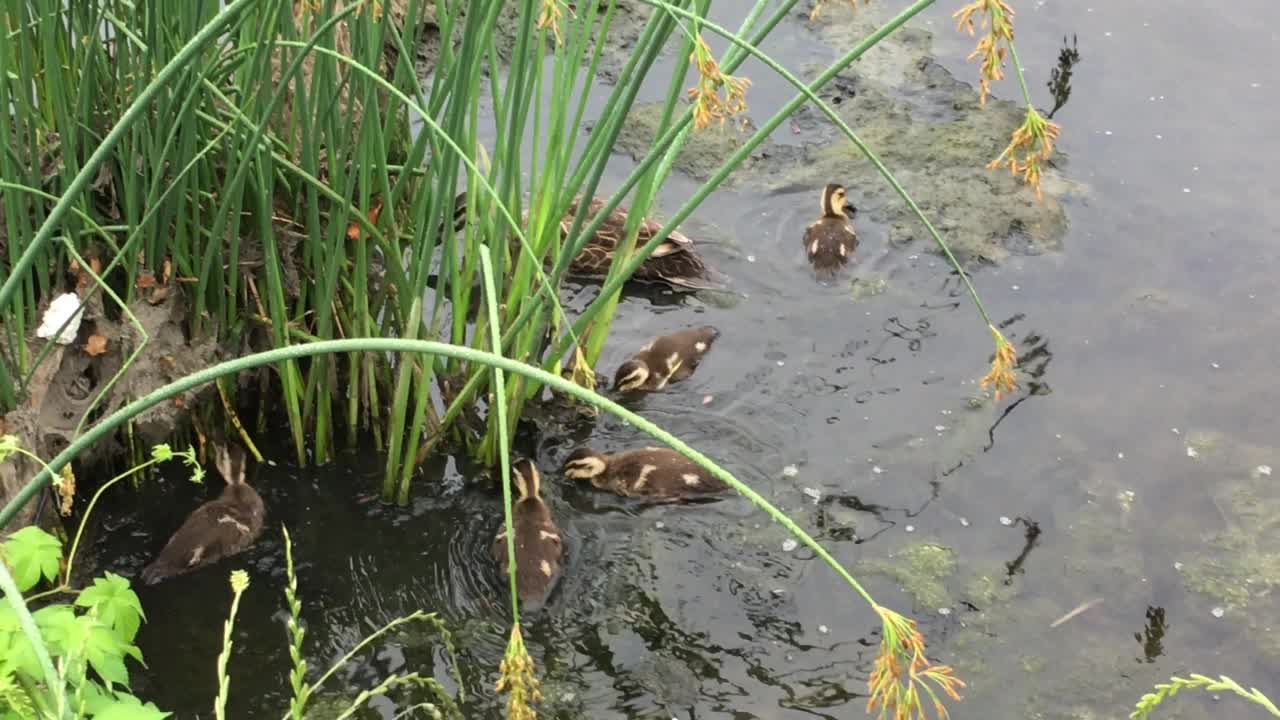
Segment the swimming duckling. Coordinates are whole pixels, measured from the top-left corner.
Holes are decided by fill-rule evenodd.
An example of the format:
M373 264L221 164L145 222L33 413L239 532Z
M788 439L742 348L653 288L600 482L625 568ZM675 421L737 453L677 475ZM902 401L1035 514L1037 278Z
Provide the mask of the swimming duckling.
M668 382L684 380L692 375L704 355L718 337L719 331L710 325L685 329L654 339L619 367L615 375L614 390L620 392L661 390Z
M636 282L664 284L678 290L722 289L723 276L708 266L694 248L694 240L674 229L656 247L636 270L630 279ZM615 250L624 237L630 210L619 204L603 221L568 267L568 275L601 280L607 276L613 261ZM635 244L637 249L648 243L662 227L661 223L646 217L641 219ZM560 222L561 236L565 239L572 226L583 196L577 196L569 205ZM605 198L595 197L590 200L584 219L584 228L594 220L607 202ZM465 226L466 192L455 197L455 230Z
M718 493L728 489L728 485L685 456L669 448L650 447L607 454L583 446L570 453L563 466L564 475L569 478L589 481L594 487L628 497L680 498Z
M511 471L511 480L520 495L512 506L512 525L516 539L515 552L517 570L516 587L520 602L532 609L545 600L560 571L562 544L559 531L546 504L540 496L540 475L532 461L523 458L514 462ZM492 544L491 553L504 578L508 576L509 568L505 522L499 529Z
M252 545L262 530L264 518L264 504L258 493L245 482L246 455L243 448L230 444L217 446L216 464L227 485L217 499L205 503L192 512L169 540L155 560L142 570L142 579L149 585L192 571L243 551Z
M849 218L856 210L847 200L846 188L837 184L828 184L823 191L821 205L823 215L806 228L803 239L807 257L820 279L829 279L845 266L858 246L858 239Z

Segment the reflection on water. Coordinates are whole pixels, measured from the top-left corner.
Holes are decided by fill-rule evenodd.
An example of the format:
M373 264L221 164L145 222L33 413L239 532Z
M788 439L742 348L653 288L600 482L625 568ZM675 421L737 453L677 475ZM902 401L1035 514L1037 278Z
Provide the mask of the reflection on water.
M1074 67L1081 60L1077 47L1075 34L1068 45L1066 37L1063 38L1063 46L1059 52L1057 64L1051 71L1047 86L1055 102L1047 115L1051 120L1055 113L1065 105L1071 94L1071 80Z

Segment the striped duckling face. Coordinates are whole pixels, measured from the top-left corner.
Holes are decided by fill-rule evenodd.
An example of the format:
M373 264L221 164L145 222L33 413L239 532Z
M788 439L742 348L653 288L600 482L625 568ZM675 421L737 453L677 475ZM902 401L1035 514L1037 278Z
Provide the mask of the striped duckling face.
M587 480L597 487L603 488L608 464L605 455L591 448L583 447L574 450L563 463L563 472L565 477L576 480Z
M614 383L614 390L618 392L630 392L643 388L652 376L652 372L644 358L638 357L625 361L616 371Z
M513 462L511 469L511 480L519 495L518 500L533 499L540 499L540 474L532 461L526 458L520 458Z

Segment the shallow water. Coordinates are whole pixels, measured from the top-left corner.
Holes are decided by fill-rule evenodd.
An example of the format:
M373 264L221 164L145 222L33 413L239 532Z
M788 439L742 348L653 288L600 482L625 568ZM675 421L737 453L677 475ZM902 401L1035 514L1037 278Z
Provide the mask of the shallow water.
M1271 172L1280 5L1254 0L1218 9L1204 3L1067 3L1018 3L1018 43L1037 103L1051 105L1045 84L1066 34L1079 40L1072 95L1054 119L1062 125L1063 176L1083 189L1061 199L1070 225L1059 252L1018 256L976 269L974 282L1030 372L1012 399L969 407L990 353L990 338L943 263L920 241L894 247L876 207L860 205L861 265L829 288L811 280L798 238L816 208L814 191L766 193L748 179L715 194L684 227L708 239L707 256L736 281L737 303L635 297L624 302L600 370L607 373L655 332L690 324L714 323L723 334L695 378L637 404L642 413L709 454L804 524L885 604L920 618L933 658L954 665L970 687L952 717L1122 718L1150 684L1186 671L1226 674L1280 698L1280 645L1272 631L1280 566L1273 540L1280 494L1260 466L1280 465L1273 443L1277 403L1271 342L1280 332L1273 277L1280 267L1278 185ZM558 718L860 718L877 625L874 613L804 549L784 552L785 533L740 499L689 507L636 508L552 480L551 502L567 539L568 573L548 607L527 621L527 641L544 680L546 716ZM418 608L439 611L457 634L471 717L498 717L492 683L505 640L503 595L485 555L501 506L497 495L465 486L475 472L442 461L408 509L374 503L382 459L362 450L324 469L264 468L259 478L275 529L284 522L294 538L311 666L324 667L377 625ZM279 717L288 699L281 542L272 531L242 561L141 591L148 618L139 639L151 669L139 673L139 692L182 717L208 717L230 566L246 565L254 581L240 609L232 676L233 717ZM134 520L112 520L97 548L107 569L135 572L204 491L172 482L171 493ZM349 697L389 672L428 671L447 681L439 647L426 632L410 631L380 642L327 688ZM954 34L947 2L910 24L935 33L933 48L943 66L967 83L976 80L968 36ZM827 61L836 52L797 15L768 47L791 68ZM922 542L954 550L955 572L924 581L874 572L888 560L950 555ZM1165 711L1168 717L1260 716L1234 699L1184 695ZM792 93L757 64L746 65L756 121ZM606 417L597 423L590 442L609 448L645 441L638 432ZM549 472L580 437L538 441L537 460ZM659 204L674 208L695 183L676 176ZM887 280L885 292L855 299L853 278ZM792 145L824 130L782 126L775 141ZM1099 597L1102 601L1055 629L1052 621ZM995 86L997 98L1018 99L1011 78ZM823 27L849 15L835 0ZM407 699L375 702L383 718Z

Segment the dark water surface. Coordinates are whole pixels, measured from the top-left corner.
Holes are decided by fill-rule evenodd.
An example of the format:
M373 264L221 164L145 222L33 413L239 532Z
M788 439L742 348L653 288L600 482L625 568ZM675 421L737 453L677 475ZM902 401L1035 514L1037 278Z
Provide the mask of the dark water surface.
M1078 189L1062 199L1069 225L1060 252L1018 255L974 271L983 299L1024 358L1021 389L1000 404L975 403L991 340L943 263L921 242L893 248L872 210L861 226L864 263L831 287L815 284L802 258L798 237L818 206L815 191L768 194L745 182L713 195L684 229L709 238L707 256L735 280L738 303L625 301L600 368L606 373L655 332L708 322L723 335L695 378L636 406L647 416L721 462L810 529L885 604L918 617L935 659L954 665L969 686L953 718L1122 718L1148 686L1178 672L1224 673L1280 698L1280 646L1272 588L1280 583L1280 496L1268 468L1275 465L1277 294L1280 183L1274 179L1280 5L1271 2L1016 2L1018 43L1038 105L1053 105L1046 84L1066 36L1078 38L1071 98L1053 119L1062 125L1063 178ZM552 471L577 438L543 438L537 449L554 510L567 538L568 574L548 607L527 622L527 640L544 681L547 718L854 718L863 716L866 675L878 641L876 616L828 568L739 498L693 507L639 508L564 485ZM258 481L269 506L269 532L243 560L141 592L148 619L139 638L150 669L139 673L142 692L181 717L209 717L231 566L247 566L253 581L240 609L232 674L232 717L279 718L288 700L281 522L293 535L312 667L326 667L377 625L418 608L439 611L457 634L471 717L499 717L492 686L505 641L504 589L494 580L485 552L500 513L498 495L464 487L472 471L441 461L406 510L367 501L380 483L381 457L353 452L323 469L263 468ZM405 631L373 646L326 687L347 699L390 672L431 672L448 683L439 645L425 629ZM204 491L176 483L166 504L110 529L98 547L107 568L133 573ZM939 62L965 82L976 81L971 39L952 30L954 2L940 4L910 25L933 33ZM797 15L768 47L791 68L829 61L837 51ZM1241 701L1185 695L1169 706L1167 717L1261 717ZM792 93L760 65L747 64L757 122ZM604 417L591 443L614 448L645 441L639 432ZM887 277L885 291L856 299L849 278ZM696 183L676 176L659 202L673 209ZM1052 621L1096 598L1102 601L1056 629ZM393 717L404 697L376 702L381 717ZM1012 77L994 88L999 98L1019 98ZM827 24L849 15L832 0ZM716 17L733 25L735 11L722 6ZM785 124L776 142L796 143Z

